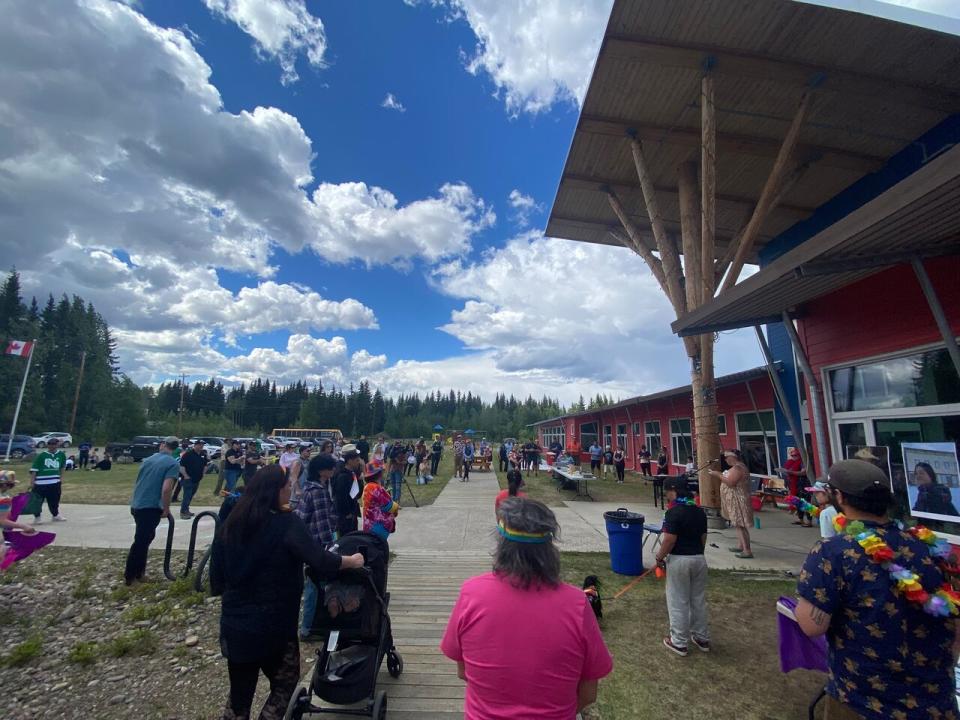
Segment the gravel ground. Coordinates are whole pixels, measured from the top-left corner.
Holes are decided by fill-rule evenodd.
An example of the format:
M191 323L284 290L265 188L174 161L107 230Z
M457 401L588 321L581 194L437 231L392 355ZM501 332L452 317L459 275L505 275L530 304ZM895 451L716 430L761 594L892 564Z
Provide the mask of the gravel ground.
M218 718L228 687L226 662L220 655L218 641L219 599L193 592L192 579L170 582L162 578L161 553L151 554L148 570L154 581L128 589L121 580L125 551L49 547L0 574L0 694L4 699L3 716L9 720L66 718L196 720ZM313 657L311 647L302 646L304 673ZM255 710L266 694L266 681L261 678ZM182 567L184 554L176 556L174 567Z

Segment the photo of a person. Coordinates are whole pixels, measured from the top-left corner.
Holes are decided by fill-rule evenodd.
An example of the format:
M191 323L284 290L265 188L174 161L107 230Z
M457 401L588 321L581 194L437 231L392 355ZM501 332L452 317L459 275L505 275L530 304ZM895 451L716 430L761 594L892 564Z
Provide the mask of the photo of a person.
M906 476L907 506L912 517L919 519L930 519L957 523L960 516L960 469L958 465L956 444L952 442L905 442L901 444L904 471Z
M951 493L948 487L938 484L936 472L928 462L917 462L910 478L909 482L917 488L917 499L912 508L913 511L946 515L960 516L953 502Z

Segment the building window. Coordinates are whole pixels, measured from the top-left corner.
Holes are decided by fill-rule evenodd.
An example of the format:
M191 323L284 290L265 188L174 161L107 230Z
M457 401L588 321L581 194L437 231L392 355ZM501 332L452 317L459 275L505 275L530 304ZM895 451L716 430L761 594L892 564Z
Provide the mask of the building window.
M751 473L765 474L770 475L779 464L779 456L774 415L772 409L758 412L738 413L736 417L737 431L737 444Z
M564 444L564 432L562 426L549 426L541 429L542 444L546 449L555 442L559 442L562 447Z
M950 404L960 402L960 380L946 349L935 349L910 355L840 368L829 371L833 412L851 412Z
M660 428L660 421L646 421L644 424L644 435L645 433L644 443L654 459L657 457L662 447Z
M617 446L621 451L626 452L627 448L627 424L617 424Z
M725 415L718 415L718 434L723 435L727 435L727 428Z
M670 419L670 425L672 456L673 465L685 465L688 456L692 455L691 422L689 418L683 419Z
M597 423L593 422L591 423L584 423L580 425L580 446L583 451L587 451L590 446L598 442Z
M608 447L612 447L612 429L610 425L604 425L603 430L604 439L603 446L605 450Z
M634 422L632 426L633 430L633 434L635 438L639 438L641 434L641 422Z

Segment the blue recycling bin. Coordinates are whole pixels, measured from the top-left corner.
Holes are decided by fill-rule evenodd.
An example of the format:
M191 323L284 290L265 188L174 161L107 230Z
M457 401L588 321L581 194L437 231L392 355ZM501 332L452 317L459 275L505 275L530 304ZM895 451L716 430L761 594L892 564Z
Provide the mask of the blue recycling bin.
M604 515L609 544L611 563L611 569L618 574L635 576L643 573L642 548L645 516L641 514L631 512L624 508L620 508L615 511L606 511Z

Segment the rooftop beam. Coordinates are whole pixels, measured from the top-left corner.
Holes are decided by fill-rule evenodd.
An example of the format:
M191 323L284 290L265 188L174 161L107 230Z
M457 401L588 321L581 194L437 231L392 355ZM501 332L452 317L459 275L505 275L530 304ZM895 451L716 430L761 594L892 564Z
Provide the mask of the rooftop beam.
M593 190L604 193L604 187L610 187L620 192L632 192L640 189L640 183L636 181L598 177L573 173L565 173L561 181L565 186L576 189ZM716 197L718 201L730 204L741 205L752 210L756 203L756 198L737 195L717 193ZM805 217L811 214L816 208L792 204L779 204L777 209ZM678 188L674 186L662 185L655 185L656 191L661 194L678 195Z
M820 89L841 94L847 97L864 97L885 102L898 101L905 105L927 108L951 114L960 112L960 94L931 84L904 82L834 66L809 64L791 59L706 45L674 42L626 34L610 33L605 39L601 55L668 67L686 68L700 70L707 55L715 61L711 72L716 74L763 80L804 87L809 86L812 80L821 80Z
M640 141L654 143L665 143L700 149L701 131L699 127L683 127L659 125L626 119L586 114L581 114L578 129L585 133L611 136L621 138L631 133ZM797 156L799 160L817 158L819 162L827 166L852 170L863 173L872 172L881 168L885 162L885 158L858 153L837 148L801 144L797 144ZM717 151L722 155L731 154L744 154L776 159L782 142L782 138L752 136L718 132L716 136Z

